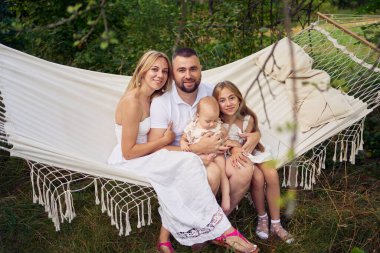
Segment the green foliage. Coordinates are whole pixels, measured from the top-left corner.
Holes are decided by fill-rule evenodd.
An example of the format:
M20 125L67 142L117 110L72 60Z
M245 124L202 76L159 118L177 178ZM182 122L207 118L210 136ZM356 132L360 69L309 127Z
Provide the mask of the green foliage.
M5 0L0 9L0 42L9 46L50 61L87 69L105 72L131 75L138 59L147 49L155 49L165 52L170 56L173 49L177 47L192 47L196 49L201 57L204 70L231 62L246 56L270 44L283 35L285 30L282 22L284 18L283 9L284 2L279 0L257 2L244 0L232 1L173 1L168 0L140 1L136 0L130 1L117 0L107 1L82 0L78 1L39 0L35 1ZM318 0L311 5L305 2L290 6L291 17L303 24L308 20L309 8L314 8L324 1Z

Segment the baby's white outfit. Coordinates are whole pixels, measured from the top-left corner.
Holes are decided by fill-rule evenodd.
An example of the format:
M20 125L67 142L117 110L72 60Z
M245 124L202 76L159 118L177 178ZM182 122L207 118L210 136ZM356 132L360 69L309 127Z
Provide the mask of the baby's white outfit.
M216 125L213 129L204 129L197 126L197 118L195 118L186 126L184 130L184 135L185 133L189 144L193 144L198 142L205 133L211 132L215 134L220 134L222 129L222 121L219 119Z

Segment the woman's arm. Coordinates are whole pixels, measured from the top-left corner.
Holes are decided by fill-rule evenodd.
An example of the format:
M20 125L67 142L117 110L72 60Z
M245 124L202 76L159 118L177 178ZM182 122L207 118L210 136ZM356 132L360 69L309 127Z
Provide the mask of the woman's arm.
M142 110L140 105L137 99L126 99L120 103L122 126L122 136L121 145L123 157L127 160L143 156L151 153L155 151L172 142L174 138L174 134L171 129L171 123L162 137L154 141L140 144L136 143L140 123L142 115Z

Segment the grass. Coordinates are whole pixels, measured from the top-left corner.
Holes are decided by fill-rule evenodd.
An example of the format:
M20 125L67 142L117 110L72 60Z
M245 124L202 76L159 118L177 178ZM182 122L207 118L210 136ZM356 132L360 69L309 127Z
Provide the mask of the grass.
M364 153L360 153L357 165L344 164L336 164L323 172L318 181L313 191L296 190L297 207L291 219L284 219L284 225L294 234L297 239L293 245L287 245L275 239L264 241L259 240L254 234L256 215L246 200L230 217L232 223L237 227L251 240L258 244L262 252L354 252L354 248L360 252L376 252L380 247L379 229L380 207L380 158L367 159ZM19 159L2 156L0 184L1 193L0 208L0 252L133 252L155 252L155 244L160 222L157 212L153 215L153 225L138 230L134 228L132 234L127 237L119 237L116 229L110 225L110 220L105 214L101 214L100 207L94 205L93 192L89 190L74 194L76 212L77 216L71 224L65 222L61 227L61 231L57 233L41 206L32 203L31 188L29 180L29 171L25 162ZM228 252L223 249L213 245L208 245L203 252ZM173 243L178 252L191 252L190 248Z

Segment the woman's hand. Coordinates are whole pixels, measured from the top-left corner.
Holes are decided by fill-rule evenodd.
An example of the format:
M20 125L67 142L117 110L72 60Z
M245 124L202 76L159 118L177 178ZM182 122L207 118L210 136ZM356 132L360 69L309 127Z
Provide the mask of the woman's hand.
M243 146L243 148L247 153L251 154L259 142L261 137L261 134L257 131L258 132L244 133L239 134L240 136L241 137L246 139L246 141Z
M165 143L165 145L167 145L173 142L175 138L175 134L172 130L172 127L173 123L171 122L169 122L167 129L166 129L162 138L164 139Z

